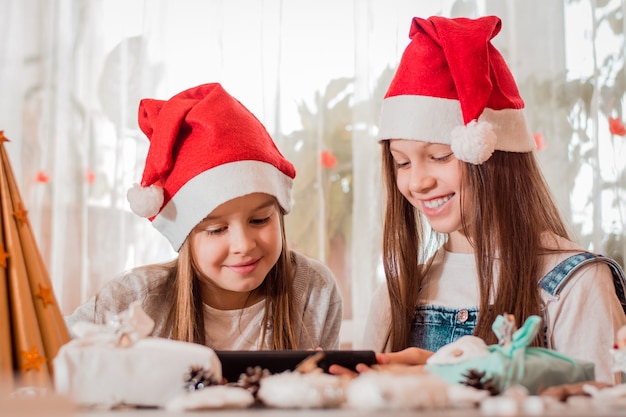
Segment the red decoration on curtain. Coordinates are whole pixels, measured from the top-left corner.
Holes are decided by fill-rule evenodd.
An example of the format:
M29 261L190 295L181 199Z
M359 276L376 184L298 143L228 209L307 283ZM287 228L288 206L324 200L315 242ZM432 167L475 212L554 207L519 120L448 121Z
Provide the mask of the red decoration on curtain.
M540 151L544 150L547 146L544 135L543 133L535 133L533 135L536 146L536 151Z
M4 136L4 131L2 130L0 130L0 143L9 142L10 140Z
M331 151L327 150L325 150L321 152L321 156L320 161L323 167L330 169L334 168L337 164L337 160L335 156L333 155Z
M40 183L47 183L49 182L49 178L46 173L42 170L40 170L39 172L38 170L36 177L36 181Z
M622 136L626 136L626 129L622 121L618 118L613 118L609 117L608 122L609 120L609 129L611 134L614 135Z
M92 168L87 168L86 179L87 183L91 185L92 184L95 182L95 173L90 169Z

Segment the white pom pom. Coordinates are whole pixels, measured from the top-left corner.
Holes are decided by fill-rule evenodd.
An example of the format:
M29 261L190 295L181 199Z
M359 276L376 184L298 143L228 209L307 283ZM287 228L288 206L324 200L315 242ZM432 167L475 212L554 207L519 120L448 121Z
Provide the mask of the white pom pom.
M443 346L427 359L426 363L430 365L437 365L456 364L464 362L468 360L489 355L490 351L483 339L472 335L466 335L452 342Z
M459 126L454 129L451 134L451 148L456 157L460 160L474 164L481 164L490 158L494 151L497 137L490 122L473 120L465 126Z
M261 380L258 392L258 397L266 406L277 408L306 408L310 409L317 408L327 408L338 407L344 400L343 386L344 380L338 376L325 373L302 373L291 371L284 372L267 376Z
M450 404L448 393L448 383L436 376L426 373L417 374L413 373L407 373L401 374L384 371L380 372L372 371L362 373L350 381L346 389L346 403L349 408L365 410L375 410L442 409L449 408Z
M138 184L134 184L132 188L127 191L127 200L129 201L131 210L136 214L142 217L148 218L154 216L159 212L164 200L164 196L162 187L152 185L148 187L142 187Z

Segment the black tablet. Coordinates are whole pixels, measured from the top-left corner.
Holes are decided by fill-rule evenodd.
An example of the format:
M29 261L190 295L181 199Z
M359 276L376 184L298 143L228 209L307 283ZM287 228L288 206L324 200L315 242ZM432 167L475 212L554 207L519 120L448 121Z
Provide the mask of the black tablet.
M376 364L375 352L366 350L331 350L321 351L299 350L269 350L265 351L215 351L222 364L223 377L229 382L237 382L241 374L246 372L247 368L258 366L272 373L278 373L294 369L306 359L318 354L319 360L316 365L327 373L330 365L337 364L354 371L357 364L362 363L370 366Z

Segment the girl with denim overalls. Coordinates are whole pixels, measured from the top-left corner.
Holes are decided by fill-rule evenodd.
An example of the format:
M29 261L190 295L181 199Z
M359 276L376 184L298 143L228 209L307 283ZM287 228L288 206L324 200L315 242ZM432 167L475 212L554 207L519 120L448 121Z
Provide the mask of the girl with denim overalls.
M434 17L427 19L413 18L409 42L383 102L378 139L382 145L383 176L387 192L383 237L383 262L387 282L374 295L365 331L363 347L389 353L378 354L380 363L420 364L442 346L470 333L482 338L489 344L498 343L491 327L498 314L511 313L520 324L533 314L543 318L544 332L540 332L532 345L548 347L571 357L595 362L596 380L614 382L610 352L618 329L625 324L625 279L621 266L609 258L590 253L571 240L534 156L535 142L523 115L524 103L505 61L490 41L501 29L501 20L493 15L475 19Z

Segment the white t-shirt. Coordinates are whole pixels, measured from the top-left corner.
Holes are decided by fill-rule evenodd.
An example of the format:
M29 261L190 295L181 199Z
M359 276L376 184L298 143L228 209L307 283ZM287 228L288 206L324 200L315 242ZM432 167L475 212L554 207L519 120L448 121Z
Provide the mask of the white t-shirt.
M218 310L204 303L204 323L206 338L206 345L216 350L257 350L268 347L259 347L261 335L262 321L265 309L265 299L247 308L234 310Z
M610 268L602 262L595 262L579 268L569 279L556 301L548 292L542 290L541 295L547 309L546 317L548 329L548 347L573 358L595 362L595 380L611 383L615 382L612 370L613 359L609 351L615 344L615 336L620 327L626 325L626 318L615 292ZM419 301L451 308L476 307L479 303L478 278L473 254L450 253L441 250L424 285ZM390 307L385 283L374 292L365 328L362 349L380 350L390 322ZM572 253L557 253L546 255L544 275Z

